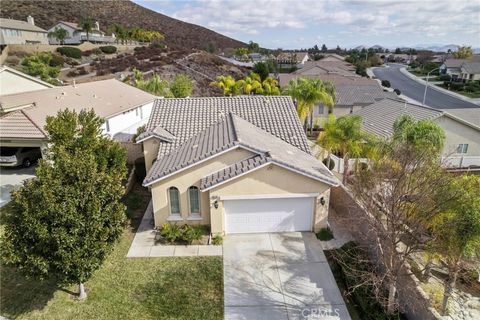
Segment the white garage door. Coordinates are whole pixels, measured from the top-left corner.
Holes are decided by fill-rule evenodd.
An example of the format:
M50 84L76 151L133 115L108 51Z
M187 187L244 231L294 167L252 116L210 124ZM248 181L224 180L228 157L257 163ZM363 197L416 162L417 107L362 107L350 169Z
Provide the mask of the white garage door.
M274 232L311 231L312 227L313 205L314 201L312 197L304 197L300 198L278 198L258 199L224 200L225 216L225 233L249 233Z

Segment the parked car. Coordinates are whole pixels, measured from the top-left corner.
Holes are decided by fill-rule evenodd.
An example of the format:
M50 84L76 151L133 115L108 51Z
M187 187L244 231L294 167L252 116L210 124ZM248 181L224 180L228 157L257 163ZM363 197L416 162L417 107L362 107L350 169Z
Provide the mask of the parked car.
M41 152L39 147L0 147L0 166L16 167L18 166L29 167L35 162L42 157Z

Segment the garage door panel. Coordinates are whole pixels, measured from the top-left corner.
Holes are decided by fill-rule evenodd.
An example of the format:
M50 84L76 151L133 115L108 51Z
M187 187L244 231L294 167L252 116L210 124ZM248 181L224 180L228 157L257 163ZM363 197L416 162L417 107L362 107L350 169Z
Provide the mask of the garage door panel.
M274 232L309 231L312 229L313 198L270 198L267 199L226 200L224 204L225 208L225 213L226 233L241 233Z

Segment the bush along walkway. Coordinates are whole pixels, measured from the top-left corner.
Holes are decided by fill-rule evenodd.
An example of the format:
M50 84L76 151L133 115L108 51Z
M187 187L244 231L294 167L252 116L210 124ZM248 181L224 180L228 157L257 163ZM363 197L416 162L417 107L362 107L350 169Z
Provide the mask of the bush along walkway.
M150 201L127 254L127 258L142 257L161 257L184 256L219 256L223 255L223 247L220 245L164 245L156 244L156 236L157 232L154 228L153 217L153 211L152 202Z

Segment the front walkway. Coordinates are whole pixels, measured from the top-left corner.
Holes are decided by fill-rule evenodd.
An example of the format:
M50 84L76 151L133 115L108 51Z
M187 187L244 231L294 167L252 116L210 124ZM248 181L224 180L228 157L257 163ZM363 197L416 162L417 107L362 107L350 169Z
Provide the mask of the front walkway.
M287 233L227 235L224 242L224 289L225 319L280 319L351 319L324 254L322 246L313 233L292 232Z
M155 239L156 231L154 228L152 202L150 202L138 228L127 255L128 258L139 257L161 257L184 256L218 256L223 254L223 250L222 246L206 245L155 245Z

